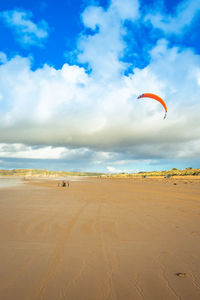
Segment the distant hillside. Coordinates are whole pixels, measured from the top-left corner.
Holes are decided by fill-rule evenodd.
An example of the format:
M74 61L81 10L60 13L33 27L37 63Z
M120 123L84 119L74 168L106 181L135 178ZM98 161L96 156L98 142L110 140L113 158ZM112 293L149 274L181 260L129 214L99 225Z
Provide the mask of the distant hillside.
M102 173L81 172L76 172L58 171L49 171L45 169L41 170L42 169L15 169L11 170L0 170L0 176L19 176L28 177L26 176L35 177L58 177L77 176L100 176Z

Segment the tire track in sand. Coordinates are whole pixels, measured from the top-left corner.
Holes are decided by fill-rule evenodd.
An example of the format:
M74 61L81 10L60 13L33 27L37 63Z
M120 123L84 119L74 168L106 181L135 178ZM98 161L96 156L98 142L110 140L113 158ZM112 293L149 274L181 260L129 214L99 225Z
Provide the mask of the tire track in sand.
M43 299L44 297L44 293L47 285L51 278L55 275L56 271L56 267L58 264L61 256L64 249L65 244L74 226L82 213L89 204L91 202L87 201L78 211L73 217L70 222L66 229L64 234L62 238L56 248L52 259L51 260L43 277L39 283L39 287L38 290L35 295L34 299Z
M95 215L92 219L90 225L90 229L95 233L94 242L94 246L89 252L86 258L83 260L79 270L71 280L66 283L65 290L63 289L61 290L59 299L69 299L70 297L69 292L72 287L76 286L77 283L83 274L86 268L91 268L90 261L91 257L100 252L105 265L105 261L104 256L102 250L102 241L100 235L99 226L99 222L101 206L101 202L100 200L97 206ZM102 295L101 299L108 299L106 295L111 294L108 292L109 288L104 282L99 282L100 288Z
M105 263L106 270L108 281L106 288L106 292L105 290L103 294L103 299L111 300L113 299L117 299L116 291L115 289L113 277L113 265L106 248L105 242L103 236L103 232L102 227L101 216L102 204L101 201L97 211L96 222L96 231L100 245L99 245L102 251L102 253Z
M90 225L95 234L94 239L94 248L90 252L83 262L82 265L76 275L72 278L70 282L67 283L65 290L66 291L62 290L60 299L70 299L69 292L71 287L75 286L87 267L90 267L89 260L90 262L90 256L95 255L101 259L102 263L102 267L104 267L106 276L102 282L99 282L101 294L101 300L116 300L117 298L115 287L114 285L113 274L116 273L116 267L111 259L106 247L105 242L103 235L102 223L101 218L102 212L101 214L102 206L102 198L97 205L96 213ZM114 255L114 253L111 254Z

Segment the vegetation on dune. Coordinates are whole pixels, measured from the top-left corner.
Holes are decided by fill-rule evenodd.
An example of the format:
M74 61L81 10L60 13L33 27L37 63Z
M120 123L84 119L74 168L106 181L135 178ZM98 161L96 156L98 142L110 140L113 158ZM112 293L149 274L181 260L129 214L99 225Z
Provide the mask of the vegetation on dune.
M200 175L200 169L194 169L190 167L182 170L178 170L177 168L170 169L172 170L160 171L153 171L149 172L141 171L137 173L124 173L108 175L109 177L122 178L129 178L134 177L138 178L155 177L164 177L169 178L173 176L196 176Z
M0 170L0 176L11 176L32 177L51 177L55 178L59 177L76 176L95 176L118 178L126 178L135 177L142 178L160 176L170 178L168 177L175 176L185 176L189 175L196 176L200 175L200 169L193 169L192 167L188 167L188 168L181 170L176 169L178 168L172 168L171 170L163 171L153 171L149 172L141 171L137 173L123 173L125 172L118 174L109 174L90 172L78 172L56 171L49 171L46 169L20 169L4 170Z
M178 170L177 168L170 169L172 170L162 171L158 171L144 172L140 172L136 174L119 174L122 176L124 175L129 176L140 177L157 176L167 177L176 176L185 176L192 175L196 176L200 175L200 169L194 169L190 167L182 170Z

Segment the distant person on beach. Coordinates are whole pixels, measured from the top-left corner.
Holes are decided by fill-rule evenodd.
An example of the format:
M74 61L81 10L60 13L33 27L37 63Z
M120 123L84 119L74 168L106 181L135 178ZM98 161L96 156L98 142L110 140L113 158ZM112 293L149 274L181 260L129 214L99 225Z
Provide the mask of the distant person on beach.
M64 187L68 186L66 187L69 187L69 181L66 182L64 179L61 183L58 183L58 186Z

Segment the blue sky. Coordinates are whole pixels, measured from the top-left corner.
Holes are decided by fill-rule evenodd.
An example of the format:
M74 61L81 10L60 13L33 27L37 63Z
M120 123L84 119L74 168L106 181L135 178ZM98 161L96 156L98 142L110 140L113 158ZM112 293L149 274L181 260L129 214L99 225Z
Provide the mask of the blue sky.
M136 172L142 170L159 170L173 168L200 167L200 122L199 118L200 100L200 5L198 1L184 0L169 1L139 0L85 1L87 0L29 1L8 0L0 3L0 115L1 119L0 130L0 168L43 168L58 170L72 170L110 172ZM163 120L164 111L160 105L151 100L136 100L138 95L144 92L152 92L159 95L166 101L168 108L168 118Z

